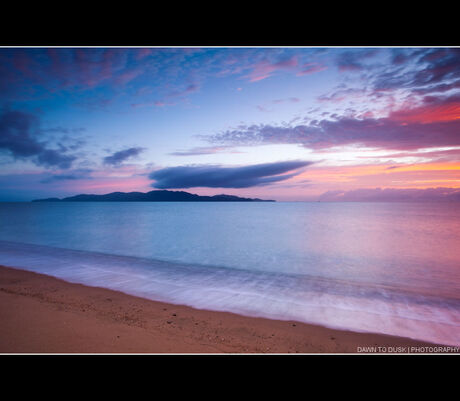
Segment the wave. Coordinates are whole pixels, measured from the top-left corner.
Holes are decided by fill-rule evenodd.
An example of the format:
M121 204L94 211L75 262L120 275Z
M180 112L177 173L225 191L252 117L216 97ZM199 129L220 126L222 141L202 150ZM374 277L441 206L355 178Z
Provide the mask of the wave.
M446 345L460 346L460 299L442 297L417 292L413 290L373 284L303 275L243 270L224 267L193 264L174 263L151 259L75 250L7 241L0 241L0 264L49 275L71 282L107 288L157 301L185 305L200 309L231 312L243 315L281 320L289 320L360 332L369 332L400 336Z

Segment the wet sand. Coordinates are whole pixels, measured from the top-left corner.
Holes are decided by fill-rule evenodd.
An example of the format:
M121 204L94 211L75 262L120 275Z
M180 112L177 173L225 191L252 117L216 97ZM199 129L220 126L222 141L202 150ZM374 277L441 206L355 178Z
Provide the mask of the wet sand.
M231 353L365 353L365 347L386 347L387 351L408 353L412 347L433 347L433 344L409 339L378 334L359 333L334 329L291 321L282 321L242 316L231 313L202 310L148 300L107 289L71 283L52 277L23 270L0 266L0 353L154 353L186 354Z

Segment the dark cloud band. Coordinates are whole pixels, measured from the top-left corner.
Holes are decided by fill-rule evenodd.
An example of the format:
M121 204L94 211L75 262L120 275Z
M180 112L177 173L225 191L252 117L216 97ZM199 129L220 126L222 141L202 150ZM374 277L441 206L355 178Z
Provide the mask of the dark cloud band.
M104 158L104 163L107 164L114 165L118 165L122 163L124 161L130 158L137 156L143 151L145 150L144 148L140 147L133 147L120 151L116 152L111 155Z
M286 161L284 162L270 163L239 167L203 166L185 166L166 168L152 172L148 177L156 181L152 185L152 187L161 189L203 187L220 188L243 188L266 185L276 182L285 180L298 174L298 171L293 173L285 174L310 165L314 162L306 161Z
M44 141L39 139L42 132L39 128L39 119L35 116L28 113L17 111L7 111L0 113L0 149L8 153L16 159L29 159L37 165L47 167L58 167L64 169L69 169L76 158L75 156L66 154L62 151L48 148L48 144Z

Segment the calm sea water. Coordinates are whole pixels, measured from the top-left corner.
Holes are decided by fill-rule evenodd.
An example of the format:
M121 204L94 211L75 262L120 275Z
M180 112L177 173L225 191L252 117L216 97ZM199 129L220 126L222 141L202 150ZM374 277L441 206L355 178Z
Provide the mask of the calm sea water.
M161 202L153 203L0 203L0 264L41 272L73 282L105 287L152 299L205 309L229 311L246 315L298 321L357 331L386 333L451 345L460 345L460 204L415 203L190 203Z

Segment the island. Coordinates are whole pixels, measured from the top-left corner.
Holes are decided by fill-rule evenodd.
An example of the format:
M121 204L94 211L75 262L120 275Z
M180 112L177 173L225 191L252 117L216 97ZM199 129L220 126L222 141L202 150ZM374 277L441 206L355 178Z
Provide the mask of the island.
M94 194L82 194L61 199L57 198L36 199L31 202L275 202L275 200L264 200L256 198L245 198L232 195L223 194L211 196L202 196L182 191L154 190L146 193L140 192L131 192L127 193L121 192L115 192L107 194L98 195Z

